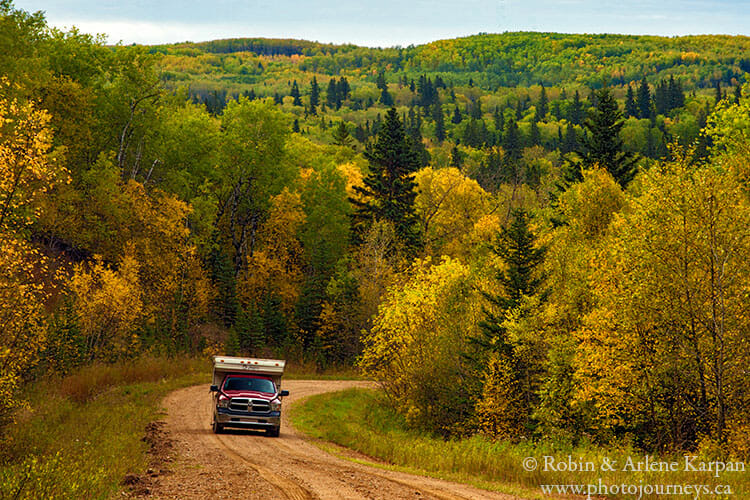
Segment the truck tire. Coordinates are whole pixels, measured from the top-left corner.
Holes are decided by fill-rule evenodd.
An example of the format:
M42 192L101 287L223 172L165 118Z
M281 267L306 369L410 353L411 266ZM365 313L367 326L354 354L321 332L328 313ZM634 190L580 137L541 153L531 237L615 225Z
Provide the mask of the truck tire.
M215 417L212 421L212 427L213 433L218 434L222 433L224 429L223 425L218 423Z
M272 437L279 437L280 433L280 427L275 427L277 428L270 428L266 430L266 432L267 436Z

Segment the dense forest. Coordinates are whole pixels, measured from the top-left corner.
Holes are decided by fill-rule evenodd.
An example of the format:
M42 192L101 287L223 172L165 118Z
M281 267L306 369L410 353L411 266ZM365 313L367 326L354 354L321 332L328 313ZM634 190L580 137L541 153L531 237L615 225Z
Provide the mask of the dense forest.
M648 451L703 449L746 458L750 452L748 373L750 198L747 167L750 154L750 101L746 76L750 38L714 36L672 38L541 33L481 35L405 48L375 49L292 40L238 39L148 47L109 46L94 36L49 28L42 14L17 10L9 0L0 1L0 425L11 420L23 403L23 385L48 373L65 373L94 361L113 362L147 353L222 353L285 357L326 367L355 365L382 383L386 396L413 426L449 437L482 433L495 438L632 443Z

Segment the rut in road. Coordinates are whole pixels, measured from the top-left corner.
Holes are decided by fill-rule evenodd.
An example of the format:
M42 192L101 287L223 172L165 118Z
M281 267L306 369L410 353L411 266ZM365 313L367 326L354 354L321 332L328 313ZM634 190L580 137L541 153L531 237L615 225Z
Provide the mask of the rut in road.
M281 438L270 438L254 431L228 430L226 434L214 435L209 428L212 408L207 385L187 388L172 393L163 402L167 412L166 427L175 443L175 450L179 457L174 473L162 477L151 497L162 499L221 499L360 500L398 500L411 498L449 500L511 499L516 497L477 489L466 485L387 470L348 461L324 452L292 428L288 420L288 405L310 395L356 387L372 387L372 383L353 381L291 381L284 381L283 387L292 394L285 398Z

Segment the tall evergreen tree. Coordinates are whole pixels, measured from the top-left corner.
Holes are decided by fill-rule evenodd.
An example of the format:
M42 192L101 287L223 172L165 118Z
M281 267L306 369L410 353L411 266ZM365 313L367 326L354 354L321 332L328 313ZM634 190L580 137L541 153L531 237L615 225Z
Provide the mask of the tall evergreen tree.
M390 108L379 130L374 146L364 153L370 164L370 172L363 182L363 187L355 187L356 191L364 197L364 201L349 198L356 209L352 216L352 232L355 243L360 243L368 227L376 220L389 221L393 225L397 238L408 248L415 249L421 244L414 204L416 193L416 186L413 175L420 167L420 159L411 139L406 133L395 108Z
M352 138L344 121L342 120L334 130L332 134L333 138L333 144L346 147L350 147L352 143Z
M536 107L535 120L540 121L544 120L547 114L548 110L548 100L545 87L541 85L540 97Z
M505 152L505 158L506 164L514 164L521 158L522 148L522 137L516 121L512 118L505 121L505 129L503 135L502 145Z
M530 125L529 140L529 145L532 146L541 145L541 137L539 128L536 120L532 120Z
M723 98L723 96L721 86L721 82L717 80L715 87L715 105L719 104Z
M597 107L590 113L585 125L589 133L583 137L583 150L580 152L582 167L590 167L597 164L609 171L621 186L625 187L635 175L635 167L636 159L632 153L623 151L623 141L620 136L620 132L624 124L621 113L614 97L609 89L605 87L596 92Z
M339 98L339 102L347 100L349 96L351 89L347 79L342 76L339 81L337 85L337 89Z
M296 80L294 80L292 86L291 90L290 95L293 99L293 105L296 106L302 106L302 103L299 89Z
M634 117L638 118L638 107L636 106L633 89L630 84L628 84L626 97L625 102L625 118Z
M636 100L636 104L638 111L638 118L647 119L651 117L651 95L649 86L645 76L644 75L637 91Z
M333 109L337 109L340 107L341 99L339 95L339 90L335 80L335 78L331 78L328 83L326 99L326 103L329 107Z
M320 89L315 76L313 77L311 85L310 96L310 102L311 114L316 115L318 110L316 109L319 104L320 98Z
M454 168L461 169L463 162L462 156L457 144L454 144L451 150L450 161L449 165Z
M445 125L443 113L441 105L437 102L433 107L432 117L435 123L435 136L438 143L442 143L446 137Z
M480 324L482 331L480 335L472 339L473 343L478 344L483 350L512 356L513 352L512 345L503 326L505 313L519 306L523 298L543 294L542 287L544 277L540 272L539 267L544 258L546 249L538 245L536 237L529 227L528 214L522 209L513 210L513 218L509 226L499 231L491 251L505 263L505 269L497 272L495 277L502 293L495 294L487 292L483 294L495 310L485 309L485 319Z
M454 110L451 121L453 124L457 124L461 123L462 119L462 116L460 111L458 107L458 105L456 105L454 109Z
M569 109L569 116L568 118L570 122L576 125L582 124L583 118L583 104L580 98L579 90L576 90L573 100Z
M563 153L569 153L578 150L579 146L577 136L574 125L572 123L568 122L565 133L563 143L561 149Z

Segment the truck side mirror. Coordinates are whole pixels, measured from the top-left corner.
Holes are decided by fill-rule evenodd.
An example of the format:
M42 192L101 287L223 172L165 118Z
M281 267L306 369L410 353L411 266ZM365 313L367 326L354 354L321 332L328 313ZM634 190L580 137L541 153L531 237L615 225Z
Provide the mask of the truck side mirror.
M210 388L210 392L217 392L219 391L219 387L216 385L211 385Z
M289 391L285 390L282 390L279 395L282 397L289 396Z

